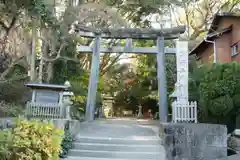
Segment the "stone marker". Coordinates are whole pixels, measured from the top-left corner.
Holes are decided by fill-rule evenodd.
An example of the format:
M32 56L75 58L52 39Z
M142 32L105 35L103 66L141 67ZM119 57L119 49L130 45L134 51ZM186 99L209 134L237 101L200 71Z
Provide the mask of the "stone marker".
M163 123L160 127L160 136L163 140L162 142L166 152L166 160L214 160L218 158L227 157L227 130L226 126L222 125L212 124L198 124L188 123L190 124L182 123Z
M141 105L138 107L139 109L137 118L143 118L144 117L142 113L142 106Z

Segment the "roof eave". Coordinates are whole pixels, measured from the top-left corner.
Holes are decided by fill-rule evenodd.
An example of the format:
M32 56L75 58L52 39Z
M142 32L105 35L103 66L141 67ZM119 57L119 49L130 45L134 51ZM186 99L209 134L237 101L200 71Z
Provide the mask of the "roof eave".
M219 21L221 17L240 17L240 15L235 13L229 12L222 12L224 13L219 13L215 14L209 29L207 34L209 34L215 31L215 28L217 28L218 21Z
M64 90L68 89L68 87L63 85L59 85L51 84L38 83L30 82L31 83L26 83L25 85L30 88L43 89L47 89L60 90Z
M195 45L197 46L193 48L189 53L189 55L194 55L195 54L194 51L198 49L205 41L204 39L197 45Z
M230 26L222 30L217 33L212 34L208 35L193 49L189 52L189 55L194 55L195 53L195 49L196 51L199 47L200 49L200 47L204 42L205 44L205 40L206 38L206 40L210 40L218 36L222 36L221 35L229 32L232 31L232 25L230 25Z

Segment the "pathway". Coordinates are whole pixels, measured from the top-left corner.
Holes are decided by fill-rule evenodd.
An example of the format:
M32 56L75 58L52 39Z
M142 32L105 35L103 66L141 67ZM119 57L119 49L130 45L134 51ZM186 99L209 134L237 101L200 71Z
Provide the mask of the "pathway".
M82 123L81 130L74 145L74 149L70 150L68 160L138 160L164 160L164 148L160 144L161 142L158 136L158 128L154 125L150 125L149 122L145 122L143 121L139 122L135 120L127 119L123 120L115 119L109 120L98 120L91 123Z

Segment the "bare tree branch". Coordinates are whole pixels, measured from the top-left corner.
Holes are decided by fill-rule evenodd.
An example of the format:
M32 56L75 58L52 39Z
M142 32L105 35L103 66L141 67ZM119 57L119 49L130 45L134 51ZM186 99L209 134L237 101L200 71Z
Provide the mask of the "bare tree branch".
M0 25L6 30L8 29L8 26L2 21L0 21Z
M47 62L51 62L61 59L69 61L73 61L77 63L79 63L79 60L77 59L64 56L61 56L61 52L64 47L66 47L67 44L66 43L61 45L59 51L58 49L57 56L54 58L49 58L43 56L43 54L41 58L45 61Z
M101 73L101 75L103 75L116 63L119 59L122 54L119 54L119 55L115 57L113 61L111 61L111 62L106 68L105 67Z

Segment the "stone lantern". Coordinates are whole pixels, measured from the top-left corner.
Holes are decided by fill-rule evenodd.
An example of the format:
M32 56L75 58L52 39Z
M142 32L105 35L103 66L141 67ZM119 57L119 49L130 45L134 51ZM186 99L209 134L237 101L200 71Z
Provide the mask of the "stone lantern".
M71 91L64 91L63 93L63 97L62 101L66 108L66 117L67 119L71 119L70 112L70 108L73 103L72 100L72 96L74 96L74 93ZM71 85L69 81L67 81L64 83L64 87L65 86L69 88L71 87Z

